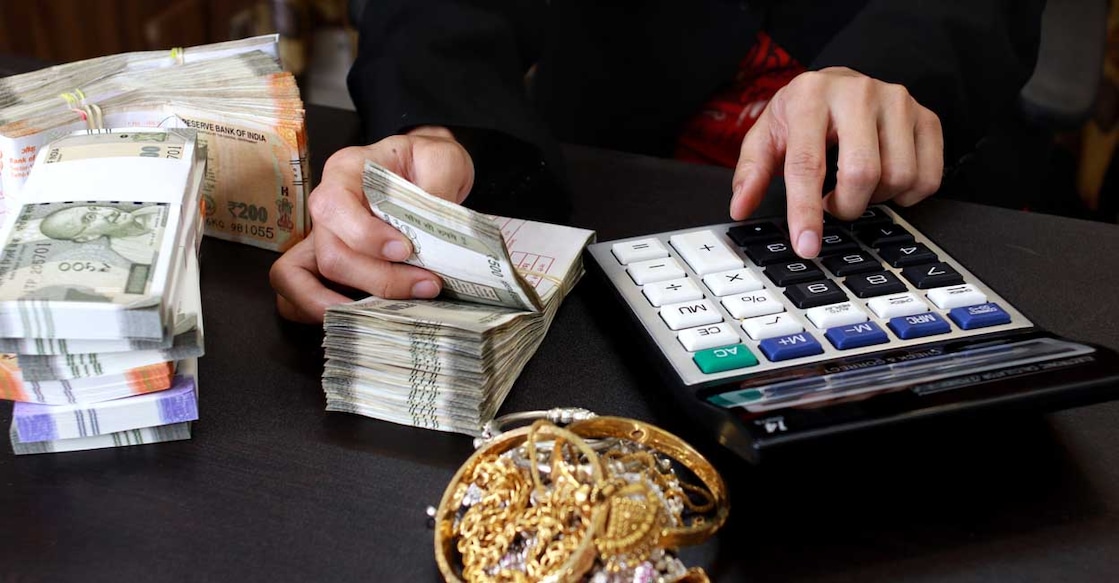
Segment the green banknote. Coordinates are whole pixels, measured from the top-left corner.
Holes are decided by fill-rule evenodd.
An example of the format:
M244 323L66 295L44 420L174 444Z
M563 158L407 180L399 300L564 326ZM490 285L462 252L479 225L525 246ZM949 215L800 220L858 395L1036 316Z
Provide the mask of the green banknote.
M83 159L130 157L176 159L182 159L185 147L185 141L182 137L171 132L146 132L126 132L115 134L115 139L107 141L96 134L78 135L51 144L43 163L50 164Z
M127 203L102 201L98 202L65 202L28 204L18 208L19 216L5 241L0 263L0 301L31 299L54 301L73 301L130 304L139 296L146 296L152 292L153 267L159 255L170 212L169 205L164 203Z

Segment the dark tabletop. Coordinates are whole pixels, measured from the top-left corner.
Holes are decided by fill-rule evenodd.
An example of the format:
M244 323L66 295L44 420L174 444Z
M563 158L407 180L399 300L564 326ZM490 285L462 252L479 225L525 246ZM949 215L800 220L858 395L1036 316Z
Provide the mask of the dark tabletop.
M28 456L0 455L0 580L286 580L431 581L437 578L425 508L437 503L448 480L472 450L469 438L404 427L353 415L325 412L319 377L322 367L321 330L285 324L276 315L267 273L275 254L208 238L202 248L202 284L207 353L200 363L200 418L189 441L85 452ZM602 322L602 313L619 308L581 284L565 302L540 350L517 381L503 412L572 405L652 421L688 438L712 458L731 485L731 520L715 540L683 552L686 562L705 567L716 581L822 580L997 581L1117 580L1119 564L1119 402L1049 414L952 423L918 431L899 429L837 444L822 444L754 468L723 454L682 418L630 350L633 339ZM1118 349L1119 227L932 199L902 214L1045 329ZM568 155L576 199L573 224L597 230L599 241L726 221L730 171L591 149L569 148ZM356 119L348 112L311 107L309 125L316 177L326 155L356 137ZM10 424L10 405L0 407L0 427Z

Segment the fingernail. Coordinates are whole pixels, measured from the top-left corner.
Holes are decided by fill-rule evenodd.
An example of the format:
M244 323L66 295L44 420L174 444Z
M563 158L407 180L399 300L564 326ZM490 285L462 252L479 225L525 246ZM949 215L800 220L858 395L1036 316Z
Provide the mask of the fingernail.
M732 185L732 195L729 206L729 212L732 218L736 220L741 220L747 217L738 215L742 213L736 213L736 208L741 205L740 200L743 195L744 185L743 181Z
M416 298L434 298L439 294L440 290L438 285L434 281L428 280L421 280L413 285L412 290L412 296Z
M409 247L401 241L397 240L392 240L384 245L382 253L385 258L391 261L404 261L409 257L410 253Z
M741 197L744 189L744 182L740 181L732 186L732 191L731 204L733 205L736 200Z
M806 259L815 257L820 252L820 240L818 235L814 231L806 230L800 233L797 240L797 254L801 257Z

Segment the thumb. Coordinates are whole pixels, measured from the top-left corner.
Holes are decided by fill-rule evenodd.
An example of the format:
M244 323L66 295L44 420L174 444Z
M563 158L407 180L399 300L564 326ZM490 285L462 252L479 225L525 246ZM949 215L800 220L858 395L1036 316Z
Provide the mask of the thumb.
M411 136L410 159L404 166L405 170L404 177L412 182L428 193L456 203L462 202L470 192L474 178L474 168L472 158L464 147L452 138L418 135Z

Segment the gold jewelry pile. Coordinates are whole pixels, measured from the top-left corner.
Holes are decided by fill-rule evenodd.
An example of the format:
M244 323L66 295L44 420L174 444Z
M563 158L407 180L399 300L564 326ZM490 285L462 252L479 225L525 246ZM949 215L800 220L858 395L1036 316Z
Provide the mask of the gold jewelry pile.
M587 581L592 583L708 581L702 568L687 569L674 554L678 547L703 542L722 526L730 509L721 477L704 457L679 438L656 427L635 420L578 414L565 429L543 419L484 441L454 476L435 514L435 559L447 582ZM676 467L686 468L702 485L691 484L676 475Z

